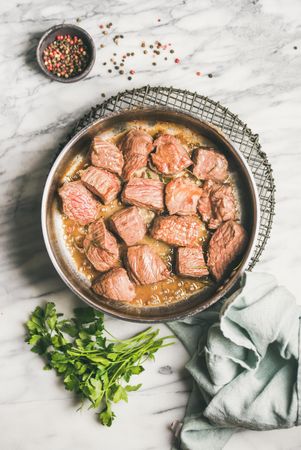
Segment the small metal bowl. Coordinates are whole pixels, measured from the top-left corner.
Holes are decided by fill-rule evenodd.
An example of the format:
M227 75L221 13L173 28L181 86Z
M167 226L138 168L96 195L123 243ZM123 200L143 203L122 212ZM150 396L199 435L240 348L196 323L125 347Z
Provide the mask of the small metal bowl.
M96 56L96 50L95 45L92 38L89 33L82 28L72 24L61 24L53 27L46 31L41 38L37 47L36 54L38 64L41 69L47 77L53 80L64 83L70 83L78 81L84 78L88 75L92 68L94 64ZM43 58L43 53L49 44L54 41L57 35L66 35L66 34L72 37L77 36L82 39L84 44L87 48L89 58L88 63L85 69L79 74L69 78L63 78L59 77L52 73L48 71L44 63Z

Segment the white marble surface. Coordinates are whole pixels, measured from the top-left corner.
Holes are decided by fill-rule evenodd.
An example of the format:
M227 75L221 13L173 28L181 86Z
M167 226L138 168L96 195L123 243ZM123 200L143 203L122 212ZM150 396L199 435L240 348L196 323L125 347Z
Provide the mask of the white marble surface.
M72 398L60 385L53 373L41 371L42 363L23 343L23 324L29 312L46 299L54 300L59 308L67 312L79 302L64 286L52 268L42 241L40 227L40 199L49 164L58 145L78 118L93 104L100 101L102 91L108 97L123 89L148 84L172 85L197 91L223 103L240 116L259 136L273 166L277 187L277 211L272 236L257 268L271 272L298 297L300 292L301 197L300 180L301 161L300 138L301 94L300 74L301 70L301 4L299 0L237 0L169 1L151 0L147 2L119 0L115 1L83 0L79 1L11 0L0 5L1 79L1 190L0 237L1 241L0 366L0 450L97 450L133 450L170 449L169 423L183 416L189 388L183 367L188 355L180 344L160 352L155 363L150 363L142 377L143 389L131 396L128 404L117 406L117 419L113 428L107 429L98 425L91 411L76 412ZM81 25L89 31L98 45L103 41L108 46L98 53L94 69L85 81L69 85L50 82L38 71L34 61L34 51L39 35L49 27L63 21L74 23L79 16ZM118 49L109 38L103 39L98 24L112 21L115 34L124 33L123 49L137 49L141 40L152 41L156 39L173 44L181 63L177 65L171 60L153 67L149 58L134 56L131 65L138 71L133 80L105 72L101 59ZM301 429L295 429L270 432L239 432L227 443L226 450L295 450L301 448ZM106 325L121 336L130 334L142 327L110 319ZM162 374L159 367L171 366L172 374ZM196 77L195 71L201 71L204 76Z

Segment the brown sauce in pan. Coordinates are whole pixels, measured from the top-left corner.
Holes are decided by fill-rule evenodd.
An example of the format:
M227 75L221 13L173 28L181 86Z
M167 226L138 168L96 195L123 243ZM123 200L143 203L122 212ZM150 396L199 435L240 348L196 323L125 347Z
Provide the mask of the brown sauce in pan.
M166 280L150 285L136 286L136 296L130 305L145 306L155 306L164 305L186 299L192 295L199 292L207 286L214 282L208 277L198 278L179 277L174 273L173 260L173 255L174 249L170 246L154 239L147 234L140 243L145 243L152 247L157 254L164 260L172 275ZM101 134L103 138L109 140L114 143L118 143L120 139L126 131L134 126L141 126L149 132L153 137L162 132L171 132L184 144L191 150L199 145L214 146L207 138L201 136L182 126L163 122L159 122L152 126L148 126L144 123L136 122L130 122L124 131L118 134L112 134L112 132L106 132ZM82 249L82 243L88 227L81 226L70 219L63 215L64 238L71 255L79 271L91 282L99 274L87 259ZM72 161L61 182L74 180L79 178L79 172L89 164L88 151L87 147L87 155L85 158L79 155ZM101 209L99 217L107 219L115 212L120 209L126 207L120 201L116 200L107 205L103 205ZM119 241L121 253L123 259L127 246ZM208 233L204 227L203 242L205 245L208 238ZM195 178L188 173L184 175L190 177L196 182Z

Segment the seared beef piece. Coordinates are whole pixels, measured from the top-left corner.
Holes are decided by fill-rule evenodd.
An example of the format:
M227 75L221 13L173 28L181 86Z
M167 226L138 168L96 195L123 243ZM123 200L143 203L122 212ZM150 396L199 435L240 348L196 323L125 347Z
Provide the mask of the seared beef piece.
M139 212L143 220L147 227L150 225L156 215L154 212L148 209L140 207L139 210Z
M164 183L158 180L147 179L137 178L132 178L126 185L123 191L122 196L122 200L123 202L147 208L159 212L164 210Z
M192 181L181 177L173 180L168 183L165 190L165 202L168 210L170 214L187 215L191 215L196 214L197 205L201 192L200 188Z
M100 205L96 200L89 190L83 185L81 181L74 181L72 182L66 182L59 190L59 194L62 200L63 204L63 211L66 216L82 225L85 225L95 221L99 213Z
M198 210L204 222L207 222L210 229L216 229L223 222L236 219L236 205L232 187L229 183L224 184L216 183L208 179L201 188L201 194L198 205Z
M185 247L181 247L177 249L176 262L176 269L178 274L182 276L195 277L201 277L207 275L209 273L205 263L202 248L201 246L193 248Z
M120 147L123 153L125 163L123 169L123 177L126 181L130 179L134 174L138 170L146 166L147 164L149 154L152 150L153 146L153 139L148 133L141 129L131 129L123 138L120 144Z
M143 130L138 128L130 129L123 138L120 144L125 159L134 154L147 155L152 151L153 145L153 140L151 136L147 132Z
M137 206L132 207L123 209L119 211L112 215L110 219L113 230L122 238L125 243L129 246L133 245L142 240L146 233L146 226Z
M210 196L211 191L211 187L216 184L210 180L209 180L204 183L204 184L201 189L201 194L199 199L197 208L199 213L200 214L202 219L205 223L209 223L212 218L213 213L212 212L212 208Z
M143 156L138 154L134 154L134 155L127 159L124 166L123 174L123 178L126 182L127 181L134 175L136 171L146 166L147 162L147 156L145 155Z
M116 256L96 246L92 243L90 241L84 240L84 247L86 256L91 263L97 271L101 272L105 272L114 267L118 266L118 261L116 258Z
M168 244L176 246L195 247L200 245L200 241L204 233L204 228L202 222L197 217L191 216L181 216L173 215L171 216L165 216L157 217L154 222L151 233L152 237L158 240L162 240Z
M84 184L87 188L101 199L104 204L108 204L109 203L116 198L121 188L121 184L119 178L114 174L102 169L90 166L82 173L81 179Z
M116 173L121 177L124 161L123 156L121 151L114 144L104 140L100 136L96 136L92 141L91 150L91 161L94 166L107 170L110 172Z
M211 180L219 182L223 182L228 176L228 163L226 159L222 154L218 153L215 149L207 147L201 147L196 149L193 156L194 162L193 174L198 178L204 180Z
M243 252L247 241L246 233L243 227L235 221L230 220L222 224L213 235L210 241L209 246L207 265L211 274L219 281L223 276L227 274L230 269L233 262L235 262L236 257Z
M108 270L118 265L119 261L119 250L117 242L114 236L107 230L105 225L103 219L100 219L96 222L92 223L89 227L87 235L83 243L85 253L88 259L92 264L96 270L103 272Z
M151 155L152 161L156 167L159 172L166 175L174 175L180 172L192 164L192 161L189 156L186 150L177 138L168 134L164 134L155 140L154 145L156 148L156 152Z
M95 279L93 283L92 288L96 294L103 296L109 299L121 301L130 302L134 299L135 295L135 289L134 285L130 280L126 271L124 268L116 268L102 275Z
M146 245L137 245L128 248L127 255L127 265L129 269L131 277L132 277L136 284L149 284L158 282L164 280L171 274L162 260L153 250L150 246Z

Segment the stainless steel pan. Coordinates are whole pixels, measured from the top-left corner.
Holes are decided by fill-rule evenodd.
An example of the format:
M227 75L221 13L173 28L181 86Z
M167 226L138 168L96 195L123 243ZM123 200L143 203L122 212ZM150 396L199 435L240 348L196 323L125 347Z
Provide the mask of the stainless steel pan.
M243 156L220 130L206 122L200 120L191 115L167 108L148 108L127 110L104 117L96 121L82 130L69 141L57 158L52 167L45 185L42 203L42 228L47 251L57 272L66 284L75 294L89 305L106 313L122 319L141 322L154 322L176 320L196 313L209 307L228 293L239 280L246 268L251 257L256 240L259 222L259 202L255 183L251 172ZM218 285L211 286L185 300L165 306L140 307L125 305L120 302L112 301L97 296L90 288L90 282L77 269L64 240L60 210L57 197L57 189L61 184L67 169L77 155L85 155L89 148L90 142L96 134L111 130L118 132L127 127L127 123L136 120L152 123L163 121L184 126L210 139L228 160L231 172L235 181L241 215L241 222L246 229L249 237L248 244L238 266L232 272L228 278Z

